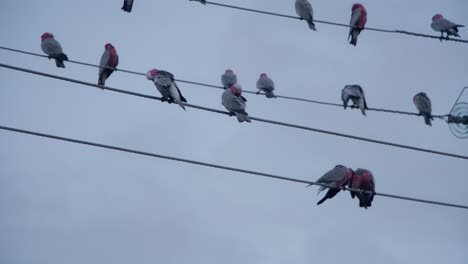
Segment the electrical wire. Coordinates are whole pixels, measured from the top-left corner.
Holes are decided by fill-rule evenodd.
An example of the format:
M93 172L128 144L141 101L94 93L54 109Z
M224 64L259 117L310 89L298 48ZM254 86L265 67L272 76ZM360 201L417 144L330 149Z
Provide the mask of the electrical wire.
M276 97L289 100L300 101L304 102L338 107L342 108L344 106L341 104L321 101L317 100L307 99L289 96L284 96L276 94ZM389 113L413 116L420 116L419 113L403 111L371 107L366 110L368 111L372 111ZM48 56L31 52L0 46L0 49L13 52L34 56L45 58L48 58ZM212 88L220 89L224 90L224 87L215 85L179 79L176 79L176 81L184 83ZM126 73L142 76L146 76L146 74L144 73L128 70L118 68L114 68L114 70ZM69 59L68 63L72 63L87 66L98 68L105 68L98 65L77 61L70 60ZM448 114L444 115L432 115L432 117L446 121ZM242 93L257 94L257 92L245 90L244 89ZM350 109L359 109L359 108L352 106L351 105ZM259 94L264 95L264 92Z
M442 38L439 36L430 35L412 32L407 31L403 30L391 30L368 27L362 28L369 31L374 31L379 32L397 34L403 34L413 36L428 38L440 40L451 41L463 43L468 43L468 40L449 38ZM251 12L274 16L293 19L299 20L303 20L302 18L295 16L288 15L276 13L254 9L224 4L213 2L205 1L206 4L208 4L222 7L234 9ZM351 28L356 28L348 24L339 23L321 20L314 19L313 22L325 24L342 27ZM191 1L200 2L200 0L188 0Z
M444 152L428 149L401 144L389 142L341 133L294 124L266 119L249 116L251 120L266 123L303 130L325 134L367 142L390 146L433 154L455 158L468 160L468 156ZM0 67L6 68L27 73L41 76L60 80L97 88L130 95L156 100L160 100L163 98L114 88L106 86L103 86L92 83L45 73L0 63ZM184 106L202 110L231 116L232 114L228 112L188 103L183 103Z
M0 125L0 129L13 132L47 138L84 145L107 149L140 155L163 159L186 163L208 167L254 175L280 180L300 183L321 186L328 188L337 188L339 187L316 182L292 178L266 173L231 167L204 162L181 158L159 154L141 151L116 146L108 145L75 139L65 137L42 133L10 127ZM457 208L464 209L468 209L468 205L462 205L435 201L390 194L373 192L376 195L391 198L423 203ZM363 193L373 193L371 192L346 187L342 189L344 190Z

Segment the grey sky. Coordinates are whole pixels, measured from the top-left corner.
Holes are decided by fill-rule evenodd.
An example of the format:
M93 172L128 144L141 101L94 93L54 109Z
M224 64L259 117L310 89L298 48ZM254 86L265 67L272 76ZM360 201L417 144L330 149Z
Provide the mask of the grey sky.
M345 192L317 207L316 189L296 184L14 134L0 131L0 263L265 263L355 262L361 259L383 263L465 263L468 256L468 215L466 211L377 197L369 210L364 210ZM232 10L181 0L162 1L136 0L131 14L121 12L121 0L45 1L3 0L0 16L2 45L40 53L40 35L47 31L53 33L70 59L98 63L106 42L112 43L120 56L120 67L143 72L153 68L168 70L181 79L219 84L221 73L228 68L234 69L244 89L253 90L259 74L265 71L276 82L277 93L338 102L343 85L358 83L365 89L369 106L415 111L412 101L413 94L424 90L432 100L434 114L445 114L452 106L462 87L467 85L467 45L365 31L360 35L357 48L347 44L347 29L317 24L318 32L312 32L304 22ZM314 180L337 164L371 169L376 177L378 191L457 203L468 204L466 161L377 145L258 123L240 124L233 118L156 102L117 94L0 68L0 124L159 153L300 178ZM366 118L360 112L277 99L271 100L248 94L247 110L251 115L384 140L467 155L468 142L453 137L445 123L436 120L430 128L419 118L369 112ZM430 21L436 12L455 22L467 25L468 2L461 0L389 1L361 1L368 10L368 26L399 29L431 34ZM97 83L97 69L66 63L67 69L57 69L53 61L0 51L1 62ZM348 23L353 1L314 1L316 19ZM181 90L190 103L221 109L221 91L179 83ZM116 72L105 83L112 87L159 95L153 84L143 77ZM294 1L248 0L218 0L222 2L294 15ZM464 27L459 34L467 40L468 32Z

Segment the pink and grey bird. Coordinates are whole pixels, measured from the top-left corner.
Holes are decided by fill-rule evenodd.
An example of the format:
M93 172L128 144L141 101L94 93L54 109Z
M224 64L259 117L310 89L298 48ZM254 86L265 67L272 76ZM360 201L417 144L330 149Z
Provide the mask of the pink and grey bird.
M162 97L161 100L162 102L166 101L169 103L175 102L185 110L183 103L187 101L182 95L172 73L163 70L151 69L146 75L147 79L153 81L157 89L161 93Z
M366 115L365 110L368 109L366 101L364 92L361 86L357 85L346 85L342 90L342 98L344 109L346 109L350 98L356 108L357 106L361 111L363 115Z
M104 86L106 81L114 71L118 65L119 61L119 58L115 48L112 44L108 43L105 45L105 49L100 61L99 75L98 84Z
M353 200L356 195L359 200L359 206L366 208L371 207L372 203L375 193L375 179L373 175L369 170L359 168L353 172L352 180L349 185L350 188L355 189L361 190L367 192L362 192L350 191Z
M321 200L317 202L317 206L318 205L322 204L325 200L333 198L336 194L340 192L340 190L350 183L353 173L352 169L342 165L336 165L334 168L326 173L315 182L325 184L336 187L338 188L330 188L322 186L319 189L318 193L319 193L328 188L329 189L326 194Z
M351 38L350 44L356 46L358 36L363 29L367 21L367 12L363 5L358 3L354 3L352 7L352 13L350 23L351 28L350 29L349 33L348 40Z
M313 21L313 9L311 3L307 0L296 0L295 5L295 9L300 18L306 20L311 30L317 31L315 25Z
M431 102L429 98L425 93L421 92L420 92L413 97L413 102L418 110L420 115L424 116L425 123L430 126L431 126L431 120L433 120L432 113L431 115L432 109Z
M247 112L245 111L246 107L246 100L242 96L242 88L240 84L236 83L228 89L225 90L222 95L222 103L229 112L231 116L236 115L238 122L251 122Z
M231 87L235 84L237 83L237 76L233 72L231 69L227 69L224 74L222 74L221 78L221 82L225 90Z
M262 73L256 84L258 90L260 90L256 93L258 94L262 91L264 92L267 98L276 98L276 96L273 91L276 88L272 79L268 77L266 73Z
M129 12L129 14L132 10L134 0L124 0L123 5L121 9L126 12Z
M464 25L462 25L456 24L446 19L440 14L437 14L432 17L432 22L431 27L434 31L441 32L441 39L442 41L444 31L447 35L446 38L448 39L450 35L457 37L460 37L458 33L459 32L458 28L460 27L464 27Z
M61 46L59 42L55 39L53 34L46 32L41 37L41 48L44 53L47 54L49 59L55 59L56 65L57 67L61 68L65 68L65 66L64 61L68 61L68 58L66 54L64 54Z

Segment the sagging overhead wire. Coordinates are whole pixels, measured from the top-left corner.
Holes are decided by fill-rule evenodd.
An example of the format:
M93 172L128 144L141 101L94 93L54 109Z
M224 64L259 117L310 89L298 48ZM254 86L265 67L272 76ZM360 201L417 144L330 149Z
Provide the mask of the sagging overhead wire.
M307 99L289 96L284 96L276 94L276 97L289 100L299 101L316 104L338 107L342 108L344 106L341 104L321 101L317 100ZM368 111L372 111L389 113L413 116L420 116L419 113L403 111L387 109L379 108L373 108L371 107L366 110ZM45 58L49 58L45 55L16 49L0 46L0 49L13 52L34 56ZM176 79L176 81L189 84L211 88L222 89L223 91L224 87L216 85L209 84L191 81L179 79ZM98 68L102 68L101 66L84 62L72 60L68 60L67 62L86 66ZM115 68L116 71L142 76L146 76L146 73L143 73L119 68ZM443 115L432 115L433 118L435 118L447 121L448 114ZM257 94L257 92L245 90L244 89L242 93ZM350 108L358 109L354 107Z
M319 133L331 135L339 137L352 139L372 143L390 146L422 152L455 158L468 160L468 156L444 152L412 146L401 144L378 140L336 132L294 124L261 118L253 117L249 115L250 119L255 121L272 124L280 126L294 128ZM27 73L41 76L60 80L80 84L86 86L95 87L101 89L134 96L161 101L162 98L154 96L133 92L131 91L118 89L107 86L98 85L96 84L74 79L59 76L27 69L0 63L0 67L6 68ZM184 106L197 109L231 116L229 112L219 110L197 105L187 103L183 103Z
M47 138L84 145L107 149L140 155L163 159L186 163L202 166L237 172L281 180L325 187L330 188L336 188L338 187L325 184L281 176L268 173L259 172L210 163L175 157L159 154L147 152L125 148L86 141L53 135L15 128L0 125L0 129L13 132ZM375 195L391 198L429 204L464 209L468 209L468 205L463 205L422 199L390 194L380 193L375 192ZM366 191L343 187L344 190L363 193L369 193Z
M401 34L419 37L429 38L433 39L458 42L463 43L468 43L468 40L449 38L442 38L439 36L430 35L412 32L407 31L403 30L392 30L367 27L362 28L365 30L386 33L397 34ZM204 3L217 6L245 11L257 13L274 16L298 20L302 20L300 17L271 12L254 9L237 6L218 3L214 2L204 1ZM347 24L339 23L327 21L314 19L313 22L335 26L350 28L355 28ZM188 1L200 2L200 0L190 0Z

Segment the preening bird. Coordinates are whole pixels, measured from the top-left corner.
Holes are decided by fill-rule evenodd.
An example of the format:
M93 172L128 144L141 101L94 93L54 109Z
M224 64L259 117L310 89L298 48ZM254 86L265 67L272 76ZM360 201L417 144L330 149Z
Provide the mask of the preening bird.
M223 92L222 97L222 103L225 107L232 115L236 115L238 122L251 122L247 112L245 111L246 107L246 100L242 96L242 88L240 84L236 83L231 87Z
M352 178L353 173L352 169L342 165L336 165L334 168L326 173L315 182L321 183L336 187L338 188L327 188L329 189L326 194L317 204L318 205L322 204L325 200L333 198L336 194L340 192L341 188L342 188L349 184ZM328 187L321 186L318 191L319 193Z
M371 207L372 203L375 193L375 179L371 171L364 169L359 168L354 171L349 187L355 189L356 189L368 192L360 192L350 191L353 200L356 195L359 200L359 206L366 208Z
M357 85L346 85L342 90L342 98L344 109L346 109L348 104L348 100L349 102L350 98L354 105L360 109L363 115L366 115L365 110L368 109L366 101L364 92L361 86Z
M188 101L183 97L177 84L172 73L161 70L153 69L148 71L146 75L147 79L153 81L157 89L162 95L161 102L168 101L168 103L176 102L178 104L185 110L183 103Z

